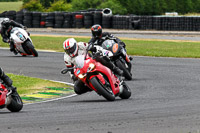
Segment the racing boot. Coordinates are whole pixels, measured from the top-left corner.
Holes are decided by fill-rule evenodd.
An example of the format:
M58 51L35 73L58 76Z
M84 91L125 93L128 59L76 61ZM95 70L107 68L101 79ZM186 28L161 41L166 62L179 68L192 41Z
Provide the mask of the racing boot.
M12 86L12 81L8 76L3 73L1 77L1 78L3 82L4 83L8 86Z

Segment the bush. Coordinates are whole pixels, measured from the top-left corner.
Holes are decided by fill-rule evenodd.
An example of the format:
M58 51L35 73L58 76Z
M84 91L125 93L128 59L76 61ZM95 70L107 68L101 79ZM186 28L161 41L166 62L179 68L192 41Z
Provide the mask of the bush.
M98 7L102 2L103 4L102 0L74 0L71 2L72 6L72 11L85 10L90 8L94 8Z
M31 1L27 3L24 5L23 4L23 8L28 10L29 11L43 11L44 8L41 3L37 0L31 0Z
M111 9L113 14L127 14L127 9L122 6L118 1L114 0L109 0L103 3L98 7L96 7L101 9L102 8L110 8Z
M49 4L51 5L47 10L48 12L59 11L67 11L71 10L72 6L73 5L69 4L63 0L57 0L59 1L54 1L56 2Z

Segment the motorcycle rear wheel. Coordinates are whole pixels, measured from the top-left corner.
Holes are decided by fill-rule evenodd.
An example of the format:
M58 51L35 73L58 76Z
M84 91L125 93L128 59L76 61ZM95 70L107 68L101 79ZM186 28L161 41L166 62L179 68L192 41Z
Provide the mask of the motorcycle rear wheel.
M119 59L118 61L117 59L116 64L123 72L123 76L128 80L132 80L132 75L128 70L128 68L127 70L125 66Z
M109 101L114 101L115 100L115 96L113 92L112 91L107 89L100 81L97 77L93 77L90 81L91 83L97 91L97 93L101 95L106 99Z
M12 112L19 112L23 107L23 103L21 98L17 92L13 93L15 94L11 94L12 100L11 98L11 102L8 106L7 104L7 109Z

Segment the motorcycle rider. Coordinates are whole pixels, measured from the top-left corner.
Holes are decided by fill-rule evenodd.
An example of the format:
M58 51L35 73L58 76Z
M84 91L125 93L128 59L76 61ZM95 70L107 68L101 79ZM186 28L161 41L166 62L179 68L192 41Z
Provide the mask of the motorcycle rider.
M1 23L1 34L3 41L3 42L8 43L9 43L10 47L10 51L15 53L16 55L17 53L14 48L14 42L13 42L9 39L10 37L10 31L11 31L13 27L18 27L22 28L26 30L26 27L21 24L18 23L13 20L11 20L8 18L4 18L2 22Z
M98 24L96 24L91 27L92 37L88 43L91 44L89 43L93 43L97 45L101 46L104 41L108 39L111 39L117 42L118 43L124 48L126 47L125 43L121 41L121 40L110 33L108 32L102 32L102 27Z
M64 56L65 66L69 68L74 66L75 61L75 57L78 55L85 55L88 47L88 43L81 42L77 42L74 38L69 38L63 42L63 47L65 52ZM122 75L123 73L122 71L111 62L107 56L108 56L113 53L109 52L111 51L106 50L99 46L95 46L95 48L93 47L90 48L90 50L97 51L95 50L102 51L103 54L104 52L104 56L97 56L96 59L98 61L102 64L111 69L114 73L118 75ZM74 75L74 71L73 69L70 73L70 75L72 79L75 83L74 84L74 90L76 94L82 94L87 92L91 90L91 89L86 86L80 79L76 79L76 78Z
M4 81L2 82L6 84L4 85L8 85L7 86L8 91L10 88L14 93L16 91L16 87L13 87L12 84L13 81L6 75L1 67L0 68L0 80Z
M122 52L124 56L123 56L127 63L130 68L130 70L132 65L130 61L131 59L132 61L132 57L127 55L125 47L126 47L126 44L118 38L112 35L111 33L107 32L102 32L102 27L98 24L96 24L91 27L92 37L88 43L90 43L88 44L92 43L96 45L102 46L102 43L106 40L108 39L113 40L125 49L123 51L125 52ZM126 58L127 57L129 58Z

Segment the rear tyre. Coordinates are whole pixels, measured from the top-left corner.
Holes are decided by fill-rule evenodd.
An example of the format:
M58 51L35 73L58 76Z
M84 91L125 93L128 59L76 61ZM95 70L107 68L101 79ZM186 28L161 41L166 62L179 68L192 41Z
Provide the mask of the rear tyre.
M118 96L122 99L126 99L130 98L131 94L131 91L127 84L124 82L122 83L123 89L123 90L121 94Z
M23 103L21 97L17 94L19 93L15 92L14 95L10 96L12 97L11 102L7 107L8 110L12 112L19 112L23 107Z
M97 77L93 77L90 81L91 83L97 91L97 93L101 95L106 99L109 101L114 101L115 100L115 96L111 89L106 88L99 80Z
M124 64L119 60L118 61L117 59L116 64L123 72L123 76L128 80L132 80L132 75L128 70Z
M26 49L28 54L31 55L35 56L33 57L38 57L38 53L35 49L31 42L32 41L26 41L25 44L27 49Z

